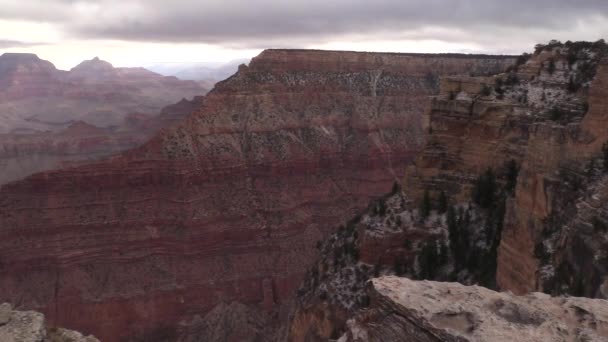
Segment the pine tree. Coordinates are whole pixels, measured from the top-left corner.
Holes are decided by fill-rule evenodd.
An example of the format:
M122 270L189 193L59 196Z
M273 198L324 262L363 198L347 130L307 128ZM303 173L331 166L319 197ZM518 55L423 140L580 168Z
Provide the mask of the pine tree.
M441 214L445 213L447 211L448 205L448 200L446 195L444 191L441 191L438 202L438 212Z
M494 204L496 193L497 188L495 176L493 170L490 168L488 168L485 173L480 176L476 181L472 193L473 201L480 206L484 208L489 208Z
M511 159L507 164L506 180L505 189L508 193L513 193L513 190L514 192L516 186L519 169L515 160Z
M392 187L391 194L393 194L393 195L399 192L400 191L400 187L398 183L395 181Z
M425 190L423 199L421 205L420 210L420 214L422 219L427 219L430 214L432 208L431 207L431 202L430 195L428 190Z
M603 160L603 164L604 172L608 172L608 142L607 142L602 145Z

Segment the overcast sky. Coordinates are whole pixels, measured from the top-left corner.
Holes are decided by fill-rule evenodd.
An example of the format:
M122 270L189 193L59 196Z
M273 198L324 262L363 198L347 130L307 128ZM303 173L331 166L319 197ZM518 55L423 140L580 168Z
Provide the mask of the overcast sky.
M83 60L98 56L118 66L145 65L160 62L191 62L224 61L254 56L264 48L309 48L409 52L450 52L519 53L532 50L534 44L552 39L567 40L595 40L608 37L608 0L350 0L142 0L0 0L0 52L33 52L64 69L70 68Z

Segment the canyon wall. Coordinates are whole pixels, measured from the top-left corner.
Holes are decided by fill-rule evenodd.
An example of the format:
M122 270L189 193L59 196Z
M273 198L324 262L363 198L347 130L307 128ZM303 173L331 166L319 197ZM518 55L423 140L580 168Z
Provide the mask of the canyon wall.
M180 124L165 130L140 147L97 163L41 173L4 186L0 194L0 300L10 300L19 307L40 309L56 324L94 334L104 341L176 339L182 331L194 331L207 325L194 317L226 317L221 308L233 308L235 301L258 313L276 321L317 254L315 244L343 221L366 206L370 199L389 190L424 144L423 115L428 96L438 93L438 77L456 74L486 75L502 71L514 62L514 58L485 56L393 54L292 50L266 50L230 78L220 83L205 97L199 109Z
M165 106L183 99L205 94L212 85L206 82L183 81L173 77L165 77L143 68L115 68L109 63L97 58L83 62L69 71L59 70L51 63L32 54L20 53L4 53L0 57L0 134L21 134L63 130L76 121L82 121L105 129L121 125L127 115L134 113L156 114Z
M333 235L318 245L321 256L308 272L298 291L297 302L289 332L292 341L320 341L338 337L347 329L346 321L369 305L369 297L364 290L365 282L374 277L389 275L480 285L521 294L534 291L592 297L607 298L608 207L605 203L608 165L606 89L608 46L602 41L594 43L555 43L539 47L533 55L522 55L508 72L490 76L448 76L442 78L440 93L431 99L424 121L428 123L426 144L405 174L402 187L395 186L392 192L369 203L368 208L352 218Z
M442 94L433 100L429 114L430 125L428 143L405 177L404 189L414 201L420 202L426 190L435 198L444 190L454 204L470 201L475 180L489 168L493 169L499 181L504 183L509 162L518 167L517 185L512 194L505 196L506 212L498 250L496 282L499 288L521 294L536 290L590 296L605 296L599 288L607 284L605 267L601 266L606 238L602 228L605 220L600 207L594 214L587 214L582 226L593 226L583 240L596 241L591 245L574 237L587 230L573 227L572 219L601 193L601 146L608 140L606 120L608 113L606 106L608 50L604 42L555 44L540 48L528 60L524 60L509 73L488 78L446 78L442 84ZM573 278L583 279L582 290L574 290ZM570 271L569 280L564 282L564 267ZM582 191L581 186L593 187L592 191ZM585 262L595 265L585 268Z
M75 121L62 130L54 132L39 132L24 134L0 134L0 185L17 180L38 172L76 165L100 159L143 144L159 131L176 123L198 108L202 100L203 96L196 96L191 100L182 100L172 105L167 106L154 115L139 113L132 113L126 116L121 125L117 127L107 128L98 127L82 121Z

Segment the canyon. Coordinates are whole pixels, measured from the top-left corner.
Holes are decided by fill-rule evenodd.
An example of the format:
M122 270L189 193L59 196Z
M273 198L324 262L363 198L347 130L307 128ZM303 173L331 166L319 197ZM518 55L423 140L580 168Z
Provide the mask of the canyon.
M567 295L606 299L607 279L606 178L608 154L606 139L606 87L608 46L603 42L553 42L537 46L534 53L522 55L506 72L490 76L473 77L462 75L442 78L440 93L431 99L425 115L427 139L424 147L406 171L401 186L396 183L391 192L370 202L367 208L338 227L335 233L318 246L321 256L309 270L299 290L289 334L292 341L315 341L340 338L350 327L347 322L358 315L365 318L370 302L377 293L367 287L378 277L396 275L402 277L476 284L521 295L537 291L555 295ZM401 329L398 325L382 327L389 341L392 328ZM426 317L410 319L419 325L426 325ZM390 310L384 310L378 318L393 315ZM346 340L357 340L352 330ZM370 327L372 333L376 322L372 316ZM596 340L605 339L606 332L602 332ZM401 285L395 284L396 293Z
M213 86L210 81L195 82L178 80L174 77L164 77L141 68L115 68L109 63L97 58L83 62L69 71L57 70L53 64L32 54L7 53L0 56L0 170L0 185L25 177L33 173L71 165L75 162L96 160L142 144L162 128L172 125L197 108L201 97ZM193 98L188 101L182 97Z
M191 98L198 95L204 95L212 85L203 81L199 82L179 80L175 77L165 77L142 68L115 68L109 63L98 58L85 61L68 71L59 70L49 61L43 60L34 54L18 53L4 53L0 57L0 134L57 131L64 129L73 122L80 121L103 128L121 125L127 115L132 113L157 114L165 106L179 101L184 98Z
M21 308L41 310L51 323L94 335L104 341L196 340L196 334L239 338L248 334L256 339L286 338L285 324L296 289L319 254L315 245L336 230L337 226L366 207L370 200L391 189L425 145L427 125L423 117L430 96L439 93L440 77L463 74L488 76L505 71L516 59L510 56L367 53L307 50L266 50L228 79L219 83L203 98L195 111L181 122L161 131L141 146L97 162L40 173L2 186L0 197L0 298ZM210 326L223 326L227 321L240 323L234 329L200 332Z

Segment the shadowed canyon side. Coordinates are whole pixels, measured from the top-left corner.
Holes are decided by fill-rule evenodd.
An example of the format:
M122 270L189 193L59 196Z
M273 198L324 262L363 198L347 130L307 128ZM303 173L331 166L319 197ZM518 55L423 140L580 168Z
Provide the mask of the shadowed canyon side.
M290 339L294 341L319 341L340 337L347 328L347 320L366 308L370 299L365 289L367 279L386 275L483 285L520 294L537 291L553 294L608 298L608 242L607 203L608 141L607 108L608 47L602 40L594 43L584 42L553 43L538 46L534 54L522 55L506 73L483 77L451 76L442 78L440 93L432 99L426 115L429 123L426 144L406 173L402 187L395 186L392 192L369 203L368 207L338 228L337 232L318 246L321 256L309 270L298 291L297 302L290 328Z
M103 341L173 339L179 334L178 323L188 326L194 315L222 317L221 308L234 308L233 300L248 306L235 308L240 312L254 311L276 322L276 310L289 301L298 283L316 256L315 242L329 234L333 227L366 206L370 199L389 190L424 143L422 116L427 97L438 92L438 76L467 73L475 75L500 72L515 61L512 57L394 54L289 50L267 50L239 69L236 75L218 84L203 101L199 110L176 126L160 133L145 145L103 162L39 174L4 186L0 193L0 242L0 300L9 300L19 307L41 309L54 323L95 335Z

